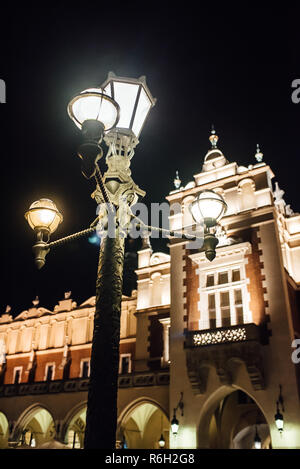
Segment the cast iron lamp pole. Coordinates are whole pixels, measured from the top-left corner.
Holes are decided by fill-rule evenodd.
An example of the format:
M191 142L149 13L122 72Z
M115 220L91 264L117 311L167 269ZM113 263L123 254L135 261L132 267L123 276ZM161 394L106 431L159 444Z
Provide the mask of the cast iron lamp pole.
M130 207L137 202L139 196L144 196L145 192L138 187L131 178L130 163L138 138L148 114L155 101L146 85L145 78L133 79L118 77L111 73L101 88L88 89L73 98L68 107L69 116L82 131L83 141L78 150L78 155L82 161L81 170L85 178L96 180L96 189L92 195L100 208L96 220L85 230L50 243L49 238L62 220L62 216L53 202L46 199L41 199L31 205L25 216L29 224L37 232L37 241L33 248L36 264L39 269L45 264L45 258L50 249L72 240L89 234L97 229L100 234L101 242L96 285L96 301L92 347L84 449L114 449L116 444L117 406L120 327L123 275L124 243L128 225L133 217L130 213ZM193 217L198 224L204 218L205 205L214 209L218 208L212 216L214 221L210 221L209 226L214 226L224 212L222 198L213 193L205 200L199 201L198 213L194 205ZM200 240L195 235L149 227L139 221L141 229L148 231L157 230L169 236L190 240ZM108 168L103 178L98 163L103 154L100 144L103 138L108 146L106 161ZM217 243L211 236L204 240L209 260L212 260L208 254L209 250L214 249Z
M90 103L85 102L79 95L72 100L68 108L69 114L76 124L81 123L86 141L79 149L78 153L82 160L82 172L88 179L95 177L97 185L93 196L100 207L108 226L103 225L96 285L96 301L92 345L84 449L114 449L116 445L117 405L121 306L122 298L124 251L125 235L121 226L120 201L128 207L137 202L139 195L144 196L145 192L138 188L131 178L130 163L135 147L138 142L137 137L144 122L139 115L140 95L144 93L144 119L155 102L146 86L145 79L130 80L118 78L110 74L106 83L102 84L102 91L111 104L115 97L120 103L117 121L106 134L105 140L109 148L106 160L108 169L103 178L97 162L102 155L99 145L99 136L95 122L95 116L92 121L87 111L87 104L96 109L98 104L94 100L93 90L86 91ZM131 91L134 102L127 101ZM104 130L100 129L101 137L104 136ZM79 99L79 106L75 107ZM82 101L82 108L78 109ZM92 132L89 131L92 123ZM130 220L121 220L126 223Z

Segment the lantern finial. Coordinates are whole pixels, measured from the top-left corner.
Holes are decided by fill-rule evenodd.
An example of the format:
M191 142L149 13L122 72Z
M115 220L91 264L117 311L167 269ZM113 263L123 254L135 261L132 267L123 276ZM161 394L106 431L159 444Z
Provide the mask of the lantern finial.
M176 176L174 180L174 185L176 189L179 189L181 184L181 181L179 177L179 173L177 169L176 174Z
M216 134L214 127L214 126L212 123L212 128L210 138L209 136L210 143L211 141L212 148L217 148L217 146L218 138L219 138Z
M257 147L255 157L258 163L260 163L261 162L263 158L263 154L260 149L259 146L259 144L257 144Z

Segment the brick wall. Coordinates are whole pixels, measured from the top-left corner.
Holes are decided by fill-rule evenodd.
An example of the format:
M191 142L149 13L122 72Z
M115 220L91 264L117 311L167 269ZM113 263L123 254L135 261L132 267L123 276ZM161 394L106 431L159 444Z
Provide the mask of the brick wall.
M260 247L259 228L253 228L250 230L246 230L241 233L244 241L249 241L252 246L252 250L251 254L246 255L248 262L246 265L246 275L250 282L248 283L247 288L250 295L250 304L249 306L252 313L254 323L259 324L264 321L266 313L265 309L268 305L264 298L265 294L267 293L266 288L262 285L265 278L263 271L264 266L261 257L262 251Z
M186 253L184 258L185 262L184 268L183 268L186 273L186 277L184 280L184 285L186 285L186 291L184 292L185 302L186 322L189 330L199 330L199 323L200 313L198 309L198 303L200 300L200 295L198 291L199 287L199 277L196 271L198 269L198 265L196 264L188 257L191 252L190 250L186 250Z

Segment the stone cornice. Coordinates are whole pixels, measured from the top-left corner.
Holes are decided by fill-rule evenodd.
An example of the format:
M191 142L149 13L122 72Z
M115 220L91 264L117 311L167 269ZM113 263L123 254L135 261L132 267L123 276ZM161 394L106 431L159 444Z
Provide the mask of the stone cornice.
M233 256L238 255L243 258L247 254L251 253L252 249L251 244L247 242L240 243L221 247L216 249L216 261L227 257L230 258ZM190 254L189 257L193 261L198 264L204 264L202 263L208 264L211 269L211 264L206 257L205 252L201 251L193 254Z
M168 195L166 198L169 202L176 200L183 199L189 195L193 195L197 193L201 190L207 189L207 190L216 188L217 187L221 187L225 184L232 182L238 183L241 180L247 177L252 177L264 172L270 172L270 177L273 179L274 175L269 165L260 165L239 174L238 173L233 175L225 176L222 178L216 179L212 181L206 182L200 185L196 185L195 187L181 190ZM212 175L215 172L220 172L220 167L215 170L211 171ZM199 173L195 175L194 174L194 178L198 177L203 173ZM222 168L228 168L228 164ZM237 163L231 163L232 166Z

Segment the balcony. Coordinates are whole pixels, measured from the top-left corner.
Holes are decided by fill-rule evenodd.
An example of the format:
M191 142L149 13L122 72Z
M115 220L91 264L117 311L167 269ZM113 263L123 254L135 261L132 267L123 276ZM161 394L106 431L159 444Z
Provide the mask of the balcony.
M252 323L248 324L245 324L227 327L223 327L214 329L210 329L198 331L186 331L186 339L185 348L190 348L194 347L228 343L250 341L263 341L262 332L260 327Z
M186 331L185 338L186 361L189 378L195 394L201 394L206 392L208 375L211 368L215 369L221 384L225 384L229 385L234 383L236 372L238 367L244 365L247 371L254 390L264 389L265 386L264 381L262 347L268 343L267 337L268 335L265 325L259 326L252 323L212 329L193 331Z

